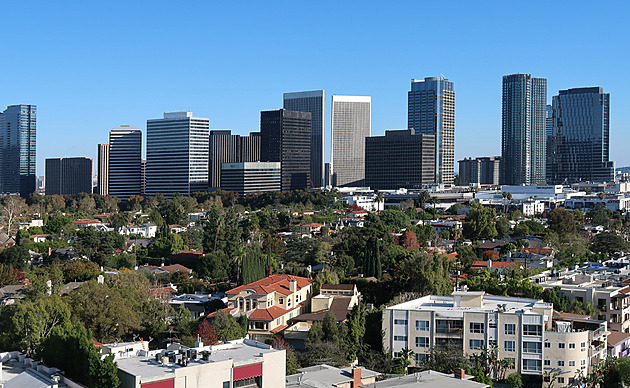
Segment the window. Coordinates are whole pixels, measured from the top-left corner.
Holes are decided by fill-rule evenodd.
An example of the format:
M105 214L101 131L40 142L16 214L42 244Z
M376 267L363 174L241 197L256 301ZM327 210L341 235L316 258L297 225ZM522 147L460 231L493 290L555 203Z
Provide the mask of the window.
M230 388L229 384L231 383L229 381L225 381L224 383L223 381L222 387L225 388Z
M420 353L416 353L415 356L415 363L418 364L422 362L426 357L428 355Z
M514 324L505 324L504 331L505 334L508 335L514 335L516 330L515 329L516 325Z
M395 334L394 339L394 341L407 341L407 336L396 336Z
M523 325L523 335L534 336L541 336L542 334L542 325Z
M571 367L573 366L574 368L575 364L575 361L571 360L569 362L569 366Z
M523 359L523 370L530 371L541 371L542 369L542 360Z
M563 380L565 380L564 377L558 377L558 383L560 384L564 384L565 381Z
M544 345L545 348L549 348L551 347L551 343L549 342L545 342Z
M523 342L523 352L526 353L542 353L542 344L538 342Z
M562 360L560 360L557 362L558 366L563 367L565 366L565 362Z
M498 345L497 340L495 339L489 339L488 342L488 346L491 347L497 347Z
M278 302L279 304L283 304L284 303L284 299L281 297Z
M291 299L289 296L287 299L287 306L290 307L291 305Z
M508 352L514 352L515 350L515 341L505 341L504 344L504 350Z
M550 360L546 359L545 361L544 359L544 366L550 366Z
M407 325L407 320L405 319L395 319L394 322L394 324L401 325Z
M484 334L484 328L485 324L484 323L476 322L470 322L470 333Z
M415 337L415 343L416 347L429 347L429 338L427 337Z
M576 345L575 347L575 343L569 343L569 349L575 349Z
M429 331L429 321L420 321L416 320L415 324L417 332L418 331Z
M586 360L582 359L581 362L581 366L585 366L586 364Z
M558 348L563 349L564 349L566 344L562 343L558 343Z
M476 339L470 339L469 342L469 348L472 350L476 350L481 349L484 345L484 340Z
M489 327L490 329L495 328L497 328L497 323L495 322L489 322Z
M581 342L580 346L582 351L584 351L586 346L586 342Z

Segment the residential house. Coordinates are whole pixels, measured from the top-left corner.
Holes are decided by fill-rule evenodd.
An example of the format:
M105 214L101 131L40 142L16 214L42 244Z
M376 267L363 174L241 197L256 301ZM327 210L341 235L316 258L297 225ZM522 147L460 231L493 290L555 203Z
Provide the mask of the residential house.
M524 266L517 262L509 262L486 260L480 261L473 261L472 266L471 264L471 269L480 270L488 269L492 272L501 272L515 268L524 268Z
M313 233L320 232L322 227L324 226L324 224L316 223L311 223L309 224L304 224L298 225L298 231L304 233Z
M158 229L156 224L150 222L140 225L128 224L130 225L121 226L116 229L117 232L122 235L137 235L143 238L154 238L156 235Z
M190 275L192 274L192 269L186 267L180 264L174 264L172 265L156 267L150 272L154 273L156 275L164 275L177 272L181 272L186 273Z
M6 233L0 231L0 247L7 248L5 247L10 247L15 245L15 241L13 237L8 236Z
M38 243L45 242L50 235L48 234L34 234L36 235L31 235L30 238L31 239L36 243Z
M617 358L630 356L630 333L626 333L615 331L611 331L607 338L608 355L612 357L617 357Z
M360 366L354 367L338 368L324 364L298 369L296 374L292 375L286 376L286 388L358 388L361 386L372 386L375 382L380 373Z
M187 227L181 225L173 224L174 225L169 225L169 230L173 233L179 233L187 231Z

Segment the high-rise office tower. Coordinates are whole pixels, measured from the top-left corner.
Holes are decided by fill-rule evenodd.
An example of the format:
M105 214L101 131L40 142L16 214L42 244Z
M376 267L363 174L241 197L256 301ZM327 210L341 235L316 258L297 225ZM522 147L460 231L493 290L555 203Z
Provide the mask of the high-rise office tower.
M223 163L234 163L238 162L239 156L238 152L239 144L239 135L233 135L230 130L211 130L209 133L209 189L214 190L219 189L221 185L221 169Z
M50 158L46 159L45 171L46 187L46 195L60 195L86 193L92 194L92 181L93 159L84 157L72 157L70 158Z
M435 151L436 175L435 183L453 183L454 176L455 95L453 82L441 77L428 77L423 80L411 79L411 89L408 93L408 129L414 129L417 134L427 134L436 136Z
M352 96L332 95L332 122L331 131L332 135L331 156L333 186L351 186L362 185L365 178L365 139L371 135L371 96Z
M25 197L36 191L36 113L37 109L35 105L26 105L22 104L9 106L0 114L0 194L18 194Z
M529 74L512 74L503 77L502 106L502 144L501 167L501 183L508 185L534 184L545 183L546 179L546 109L547 83L546 79L533 77Z
M384 136L366 137L365 164L365 185L377 190L405 188L410 189L422 189L424 184L434 183L436 170L435 159L435 135L421 134L416 134L412 128L408 130L387 130Z
M548 168L549 183L558 184L569 184L584 181L605 182L614 180L614 163L609 160L609 103L610 97L608 93L604 93L602 87L587 87L564 90L560 90L558 95L553 97L552 132L549 145L551 149Z
M141 195L144 196L146 195L146 159L142 159L141 162Z
M319 187L323 186L324 170L324 152L325 130L325 90L316 90L310 91L287 93L283 93L283 108L288 110L306 112L311 112L311 170L310 174L312 183L315 187Z
M122 199L127 199L132 195L141 195L141 164L142 142L142 133L140 129L126 125L122 125L110 130L109 145L108 191L108 195Z
M461 184L465 185L472 184L477 184L500 185L500 166L501 158L497 156L498 157L488 157L468 158L458 161L459 165L459 176Z
M279 110L261 112L261 162L281 162L281 191L299 190L311 187L310 181L311 123L311 113L281 109Z
M98 144L97 176L97 193L101 195L108 195L109 165L109 144Z
M189 195L196 191L206 191L208 187L209 129L209 118L193 118L193 113L189 111L164 113L163 119L152 119L147 121L146 195L153 196L160 193L171 197L175 192L184 195Z

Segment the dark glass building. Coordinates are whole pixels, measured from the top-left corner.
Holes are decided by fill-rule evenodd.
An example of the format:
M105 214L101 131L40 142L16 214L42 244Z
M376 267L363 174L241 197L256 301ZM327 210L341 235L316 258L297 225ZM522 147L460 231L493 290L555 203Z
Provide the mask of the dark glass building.
M533 77L529 74L511 74L503 77L502 104L502 142L501 165L501 183L507 185L525 185L545 183L546 179L546 102L547 90L546 79Z
M601 182L614 181L614 163L609 160L609 105L610 97L608 93L604 93L602 87L588 87L561 90L558 95L553 97L552 106L552 131L549 141L548 183L555 184L570 184L584 181Z
M500 171L500 164L501 158L497 156L498 157L488 157L468 158L458 161L459 165L459 176L461 184L465 185L472 184L478 184L499 185Z
M311 145L311 113L281 109L279 110L261 112L261 162L281 162L281 191L299 190L311 187L310 175Z
M13 105L6 108L4 112L0 113L0 194L18 194L25 198L36 190L36 113L37 109L35 105Z
M280 191L281 185L281 162L240 162L238 163L223 163L221 177L221 186L222 190L238 193L242 195L253 193L269 191Z
M74 157L72 158L54 158L46 159L46 169L45 176L46 182L45 189L46 195L60 195L86 193L92 194L92 179L93 159L84 157Z
M142 191L142 167L141 163L142 159L142 133L140 129L126 125L122 125L119 127L114 128L110 131L109 142L108 179L108 194L113 197L117 197L121 199L127 199L132 195L141 195Z
M365 153L365 185L377 190L404 188L411 189L422 188L424 184L434 183L436 171L435 160L435 135L417 134L412 130L404 130L386 131L385 136L367 137Z
M260 152L261 138L259 132L254 132L247 136L233 135L230 130L211 130L209 138L209 190L215 190L221 188L221 182L222 164L227 163L252 162L260 160Z

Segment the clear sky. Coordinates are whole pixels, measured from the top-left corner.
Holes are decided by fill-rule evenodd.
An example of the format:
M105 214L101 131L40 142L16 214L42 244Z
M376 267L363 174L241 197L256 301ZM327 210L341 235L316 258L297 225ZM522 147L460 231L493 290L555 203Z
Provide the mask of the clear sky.
M70 156L96 157L97 143L107 143L109 129L123 123L146 129L146 119L162 117L163 111L192 110L197 117L209 117L212 129L230 129L242 135L259 129L259 111L282 108L282 92L325 89L329 105L331 94L372 95L372 135L384 134L384 130L406 128L409 79L444 75L456 84L456 157L500 155L501 76L513 73L527 73L548 79L548 100L561 89L599 85L611 94L611 157L618 167L630 165L630 130L630 81L628 73L630 54L630 1L550 1L433 1L125 1L92 2L8 1L0 3L0 110L9 104L25 103L38 105L38 174L44 174L44 158ZM325 124L330 132L330 117Z

